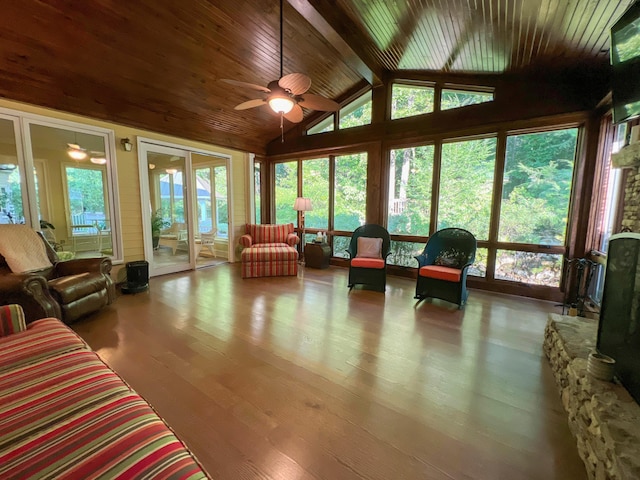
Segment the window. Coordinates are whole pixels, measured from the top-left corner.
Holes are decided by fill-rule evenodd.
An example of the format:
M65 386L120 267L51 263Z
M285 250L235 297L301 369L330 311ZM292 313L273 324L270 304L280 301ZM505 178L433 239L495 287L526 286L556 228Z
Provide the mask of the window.
M458 108L481 103L493 101L494 97L492 92L474 91L446 88L441 91L441 110L445 110Z
M391 234L429 235L431 208L431 197L433 177L433 165L434 147L430 145L400 149L391 150L390 155L388 222L388 229Z
M329 158L313 159L302 161L302 196L312 199L312 211L306 212L305 217L305 222L306 228L315 228L327 230L329 223Z
M425 86L418 86L398 84L393 84L392 88L391 111L391 119L398 119L423 114L434 112L434 91L433 87Z
M576 128L548 132L507 136L507 143L500 220L499 241L506 242L547 245L564 245L578 131Z
M214 169L214 193L216 201L216 216L217 236L224 238L228 238L228 225L229 221L228 217L227 190L227 167L226 166L216 166Z
M343 155L335 157L334 198L334 229L342 231L352 231L365 223L366 215L367 164L367 153L357 153L349 155Z
M371 115L372 93L370 90L339 110L339 128L343 129L366 125L371 123Z
M334 117L335 116L331 115L324 119L312 127L307 130L307 134L311 135L312 134L316 134L334 131Z
M261 203L261 163L255 162L253 166L254 166L254 196L255 212L255 216L254 223L262 223L261 218L262 218Z
M290 161L288 162L275 164L275 223L281 224L290 223L297 224L297 212L293 210L293 206L298 194L298 161Z
M494 171L497 143L495 138L487 138L449 143L442 145L442 158L437 229L452 227L464 228L474 234L478 240L488 240L494 178Z
M115 175L107 147L108 133L82 126L77 128L48 125L27 121L31 142L30 153L33 160L33 167L30 179L35 187L35 195L28 201L34 203L41 225L44 221L53 226L47 231L56 248L74 252L118 256L114 250L116 226L114 222L114 215L117 210L112 192ZM86 158L74 160L68 155L67 144L77 144L87 152Z

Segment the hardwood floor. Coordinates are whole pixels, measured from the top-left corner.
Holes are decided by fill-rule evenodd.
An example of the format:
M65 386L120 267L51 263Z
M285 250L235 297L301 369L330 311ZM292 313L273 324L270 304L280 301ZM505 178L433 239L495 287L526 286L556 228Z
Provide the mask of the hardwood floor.
M583 479L587 478L541 346L548 312L561 312L551 303L472 290L465 311L441 301L414 303L414 280L389 276L386 294L359 289L347 292L347 270L335 266L327 270L301 269L300 276L241 280L239 264L228 264L198 271L153 278L147 293L119 297L113 306L74 325L74 329L139 393L145 397L196 455L214 479L364 479L371 480L404 479Z

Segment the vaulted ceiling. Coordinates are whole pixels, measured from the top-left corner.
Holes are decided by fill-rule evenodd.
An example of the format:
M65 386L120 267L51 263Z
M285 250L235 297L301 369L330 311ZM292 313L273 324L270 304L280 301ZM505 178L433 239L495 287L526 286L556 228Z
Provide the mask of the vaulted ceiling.
M224 78L264 85L279 78L279 0L121 0L66 1L24 0L3 3L0 18L0 96L7 98L182 137L254 152L264 152L267 143L279 135L279 120L266 106L236 112L234 105L261 96L260 92L220 82ZM510 73L554 70L570 67L605 69L608 61L609 28L634 0L285 0L284 5L284 73L303 72L314 80L309 92L340 101L365 83L378 84L388 75L406 71L470 73Z

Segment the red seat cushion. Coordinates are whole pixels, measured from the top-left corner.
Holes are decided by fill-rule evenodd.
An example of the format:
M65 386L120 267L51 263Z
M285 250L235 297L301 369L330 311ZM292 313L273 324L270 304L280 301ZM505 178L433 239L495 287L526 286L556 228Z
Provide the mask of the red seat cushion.
M351 260L351 266L356 267L362 268L385 269L385 263L383 259L373 258L356 257Z
M461 270L453 268L433 265L429 265L420 268L419 275L423 277L431 278L453 282L460 282L461 274Z

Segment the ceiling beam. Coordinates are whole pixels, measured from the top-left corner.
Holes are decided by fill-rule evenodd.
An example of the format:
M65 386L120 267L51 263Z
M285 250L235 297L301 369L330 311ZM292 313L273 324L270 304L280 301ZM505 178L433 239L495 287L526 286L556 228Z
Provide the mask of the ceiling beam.
M357 37L357 29L346 21L343 14L336 8L335 4L318 0L287 0L290 5L299 12L339 53L347 65L357 72L371 85L380 85L382 81L382 70L368 54L361 41Z

